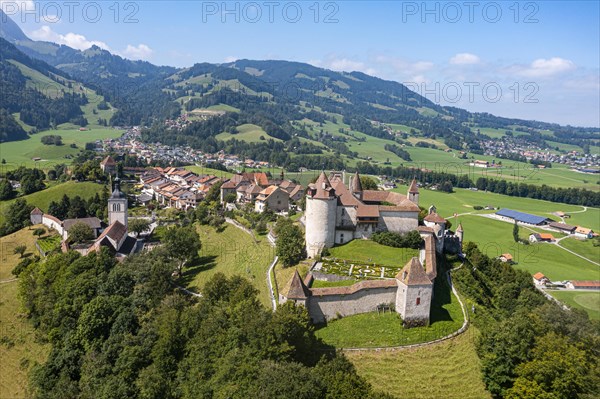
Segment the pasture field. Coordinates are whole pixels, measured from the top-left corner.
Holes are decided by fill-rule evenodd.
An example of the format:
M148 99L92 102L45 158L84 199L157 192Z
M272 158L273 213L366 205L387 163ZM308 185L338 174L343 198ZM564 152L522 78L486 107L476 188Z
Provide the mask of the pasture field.
M600 263L600 246L594 246L594 240L590 239L585 240L581 240L574 237L570 237L560 241L560 245L585 257ZM600 279L600 271L597 278Z
M226 223L223 231L217 232L214 228L207 226L196 226L202 245L200 252L200 261L196 264L190 265L184 268L181 285L201 291L204 284L217 272L221 272L229 276L237 274L249 279L259 291L259 298L265 306L270 307L270 302L266 279L266 272L274 257L274 249L269 244L266 236L260 236L257 243L249 234L234 226Z
M229 178L234 174L227 172L221 170L215 169L209 168L211 167L193 165L189 165L184 167L185 169L195 173L199 175L213 175L218 177Z
M261 141L260 137L264 137L264 140L271 139L277 141L281 141L281 139L275 138L270 136L260 127L256 125L252 124L244 124L237 127L238 133L234 134L229 133L225 132L219 134L214 138L225 141L235 138L235 139L252 143L257 143Z
M6 164L1 165L3 171L15 169L20 166L33 167L44 169L48 169L52 167L56 164L70 164L72 159L80 150L84 149L86 143L98 140L119 138L125 131L111 128L89 125L87 131L79 131L79 127L69 124L64 125L60 125L58 129L41 132L31 135L27 140L7 142L0 144L0 157L6 161ZM63 143L63 146L48 145L41 144L41 138L46 135L61 135ZM70 144L75 144L78 148L71 148ZM40 161L34 161L33 158L40 158Z
M428 399L435 398L460 399L482 399L491 398L490 393L486 391L480 369L481 365L475 350L475 339L479 332L471 326L467 332L453 339L433 345L396 351L374 351L344 352L345 356L353 363L357 370L358 374L374 386L377 391L385 392L398 398Z
M474 241L483 253L491 257L497 257L504 253L512 254L516 263L514 267L525 270L532 274L541 272L553 281L572 280L596 280L600 274L600 267L575 256L554 244L546 243L540 243L525 245L514 242L512 235L513 224L475 215L464 215L459 218L464 228L464 241ZM527 238L531 231L521 226L520 231L520 238ZM568 238L563 241L572 239Z
M13 254L13 250L16 245L24 244L28 247L25 256L30 256L37 253L34 244L33 230L26 228L4 237L0 238L0 370L0 398L26 398L27 377L30 370L35 364L44 362L50 350L50 346L41 344L36 341L34 329L22 313L20 302L17 295L18 287L18 281L7 282L15 277L10 273L20 260L19 255Z
M552 213L559 211L563 211L571 216L564 221L569 224L580 225L591 228L595 231L600 231L600 208L586 208L576 205L570 205L528 198L514 197L494 193L455 188L453 193L446 193L432 190L420 189L419 203L426 208L433 204L435 205L439 214L446 218L452 217L454 213L462 214L467 213L490 213L494 211L475 211L472 206L485 206L489 205L499 208L507 208L551 218L559 222L561 220ZM408 186L399 186L393 190L406 195ZM455 224L453 218L451 223Z
M562 290L550 291L549 289L548 293L568 306L572 308L582 309L588 313L591 320L600 320L600 291L592 292L583 292L576 290Z
M77 195L84 199L90 198L97 193L101 193L105 186L101 184L90 182L83 182L69 181L64 183L58 184L38 192L20 197L18 197L24 199L31 205L39 207L43 211L47 212L50 202L55 201L60 201L64 194L70 197L73 197ZM4 211L15 199L5 201L0 201L0 223L4 221Z

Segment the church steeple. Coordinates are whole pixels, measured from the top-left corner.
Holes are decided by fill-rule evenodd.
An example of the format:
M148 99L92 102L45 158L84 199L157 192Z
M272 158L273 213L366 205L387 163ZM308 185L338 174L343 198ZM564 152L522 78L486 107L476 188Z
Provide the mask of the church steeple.
M112 225L115 221L119 221L121 223L127 228L128 210L128 203L126 194L121 191L120 180L118 176L114 179L114 188L110 197L108 201L108 213L109 225Z
M417 205L418 205L419 199L419 191L416 179L413 178L408 190L407 197L410 201Z

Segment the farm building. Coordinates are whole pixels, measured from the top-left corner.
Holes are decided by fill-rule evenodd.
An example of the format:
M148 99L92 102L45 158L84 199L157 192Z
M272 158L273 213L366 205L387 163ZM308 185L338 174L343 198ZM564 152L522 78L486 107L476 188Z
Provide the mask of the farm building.
M506 262L511 263L513 262L513 258L512 254L508 253L503 253L505 254L500 255L498 259L506 263Z
M496 215L505 220L512 221L516 221L522 223L533 225L544 225L553 220L548 218L521 212L505 208L503 208L496 212Z
M600 281L596 280L595 281L589 280L588 281L572 280L566 284L566 287L570 289L579 289L596 290L600 290Z
M543 286L551 282L543 273L539 272L533 275L534 284L537 286Z
M575 226L557 222L550 222L548 226L556 230L567 234L571 234L575 231L577 227Z
M575 230L575 235L582 238L593 238L594 234L593 230L581 226L577 226L577 227Z
M555 241L555 239L553 235L548 233L534 233L529 236L529 240L531 243L538 242L551 242Z

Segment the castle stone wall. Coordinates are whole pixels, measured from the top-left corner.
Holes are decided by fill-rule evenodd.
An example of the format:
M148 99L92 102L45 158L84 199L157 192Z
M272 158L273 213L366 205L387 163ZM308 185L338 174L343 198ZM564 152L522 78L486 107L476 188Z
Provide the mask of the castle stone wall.
M385 304L394 304L396 300L397 287L383 287L381 288L374 288L364 289L348 295L325 295L321 296L315 295L311 296L308 301L308 310L312 320L316 323L321 323L331 319L335 318L339 315L344 316L349 316L355 314L376 311L378 305Z

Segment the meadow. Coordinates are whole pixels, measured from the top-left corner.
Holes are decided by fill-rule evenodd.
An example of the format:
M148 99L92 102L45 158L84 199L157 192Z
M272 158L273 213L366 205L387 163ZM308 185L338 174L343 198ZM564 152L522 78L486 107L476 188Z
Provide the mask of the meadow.
M227 132L221 133L216 136L216 139L226 141L235 138L235 139L252 143L257 143L261 141L261 136L264 140L268 139L272 139L276 141L281 141L281 139L274 138L270 136L260 127L256 125L250 124L244 124L237 127L237 134L232 134Z
M13 254L13 249L18 245L25 244L27 248L25 256L31 256L38 253L34 245L33 231L26 228L7 236L0 238L0 327L0 391L0 398L26 398L27 377L29 372L34 365L45 361L50 349L49 345L43 345L36 341L34 329L22 312L17 293L18 289L18 281L10 281L15 277L10 273L20 260L19 255Z
M330 254L328 257L371 264L395 266L403 267L411 258L418 255L418 250L407 248L396 248L382 245L370 240L353 240L346 244L334 247L329 250Z
M86 199L92 197L97 193L101 193L105 186L97 183L89 182L83 182L69 181L64 183L58 184L38 192L20 197L19 198L25 199L28 203L39 208L43 211L47 211L51 201L60 201L64 194L70 197L78 195L82 198ZM0 224L4 221L5 217L4 212L14 200L12 200L4 201L0 201Z
M392 351L347 351L343 354L353 363L359 374L375 387L377 391L385 392L398 398L425 399L437 398L456 399L484 399L492 397L486 390L482 379L481 366L475 350L475 340L478 333L472 326L465 333L453 339L436 344L422 347Z
M239 275L248 279L259 291L259 297L262 303L267 307L271 306L266 280L266 272L274 257L274 250L268 242L266 236L259 236L257 242L248 234L235 226L225 223L223 231L217 232L214 228L207 226L198 226L197 230L199 234L202 247L199 253L200 258L198 263L185 267L181 284L196 291L201 292L204 284L216 273L221 272L228 276Z
M580 309L586 311L592 320L600 320L600 291L594 292L585 292L570 290L561 290L559 291L546 291L551 295L565 304L570 307Z

